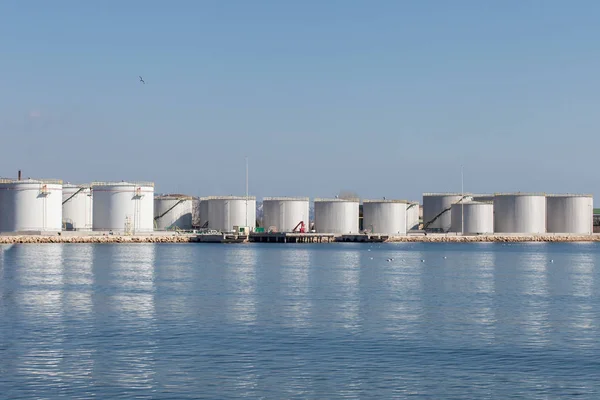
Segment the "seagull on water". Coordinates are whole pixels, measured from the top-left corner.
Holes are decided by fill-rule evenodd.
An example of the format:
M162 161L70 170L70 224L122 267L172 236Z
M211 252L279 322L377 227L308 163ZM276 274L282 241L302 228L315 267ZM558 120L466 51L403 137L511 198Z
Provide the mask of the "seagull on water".
M140 82L144 84L145 84L145 82L141 76L139 76Z

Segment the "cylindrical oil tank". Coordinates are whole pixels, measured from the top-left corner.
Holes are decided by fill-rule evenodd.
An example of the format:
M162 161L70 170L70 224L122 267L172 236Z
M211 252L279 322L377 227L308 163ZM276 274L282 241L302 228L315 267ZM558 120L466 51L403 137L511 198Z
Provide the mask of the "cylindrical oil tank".
M406 215L406 231L414 230L418 230L420 218L419 214L420 210L420 206L418 202L410 202L407 204Z
M591 234L593 231L593 199L592 195L563 194L564 195L548 195L546 199L547 232L557 233Z
M207 215L208 228L223 232L233 232L235 227L248 227L252 232L256 225L256 201L255 197L235 196L212 196L205 198L208 204Z
M192 230L192 207L193 197L177 194L169 194L167 195L154 196L154 228L157 230Z
M354 234L359 233L359 199L314 199L314 210L315 228L316 232L321 233L348 234Z
M405 235L407 223L406 219L407 213L407 202L403 200L363 200L363 228L371 233L393 235Z
M119 233L133 234L150 232L154 231L154 184L150 182L96 182L92 184L93 212L93 231L113 231Z
M451 215L452 223L451 232L464 232L464 234L490 234L494 232L494 214L493 203L489 202L472 202L457 203L452 205ZM464 220L463 217L463 209L464 211Z
M76 185L67 183L63 185L62 198L62 213L63 229L70 231L76 230L79 231L92 231L93 205L91 187L88 185Z
M208 207L209 205L208 198L204 197L199 199L199 205L200 228L204 229L208 228Z
M292 232L302 221L308 231L309 225L309 198L305 197L293 198L295 197L267 197L263 199L263 225L266 230L278 232Z
M46 231L62 231L62 180L36 180L32 179L20 180L1 179L0 184L0 231L5 232Z
M542 193L514 193L512 194L495 194L493 203L494 211L494 231L498 233L519 233L540 234L546 232L546 196Z
M423 193L423 219L424 229L428 231L447 232L451 229L451 208L452 204L459 203L464 197L464 201L469 201L473 199L467 194L447 193Z

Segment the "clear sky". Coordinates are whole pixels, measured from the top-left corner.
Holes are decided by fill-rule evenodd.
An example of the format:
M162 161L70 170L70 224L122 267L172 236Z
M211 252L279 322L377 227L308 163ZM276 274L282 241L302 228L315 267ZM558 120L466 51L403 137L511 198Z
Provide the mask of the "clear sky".
M583 192L599 195L600 37L600 1L474 1L230 0L128 1L3 0L0 9L0 176L13 176L22 168L25 176L61 179L77 183L95 180L154 180L158 192L181 192L193 195L243 194L245 190L245 156L249 157L251 195L330 197L342 190L355 192L364 198L420 199L423 191L460 191L460 165L464 163L466 192L520 191Z

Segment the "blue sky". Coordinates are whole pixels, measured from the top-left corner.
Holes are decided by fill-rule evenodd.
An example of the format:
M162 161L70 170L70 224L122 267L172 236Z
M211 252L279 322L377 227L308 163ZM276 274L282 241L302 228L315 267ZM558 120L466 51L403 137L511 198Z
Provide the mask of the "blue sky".
M250 159L250 193L260 197L290 195L329 197L343 190L356 192L365 199L378 197L420 199L423 191L460 191L460 164L465 164L465 191L481 192L512 191L581 192L600 194L597 163L600 98L600 1L350 1L111 1L94 2L5 0L0 5L0 176L14 176L20 167L26 176L62 179L73 182L100 180L152 180L159 192L182 192L194 195L244 194L245 187L245 155ZM137 81L142 74L147 84Z

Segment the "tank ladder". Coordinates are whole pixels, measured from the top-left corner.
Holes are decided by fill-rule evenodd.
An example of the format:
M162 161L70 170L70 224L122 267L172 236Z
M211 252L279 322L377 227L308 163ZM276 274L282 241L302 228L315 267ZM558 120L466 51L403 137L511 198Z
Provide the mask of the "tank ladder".
M62 206L63 205L69 201L86 188L79 188L77 191L65 200L62 202Z

